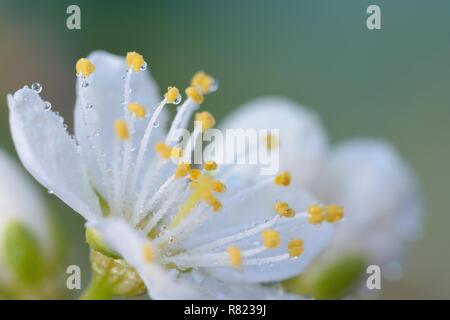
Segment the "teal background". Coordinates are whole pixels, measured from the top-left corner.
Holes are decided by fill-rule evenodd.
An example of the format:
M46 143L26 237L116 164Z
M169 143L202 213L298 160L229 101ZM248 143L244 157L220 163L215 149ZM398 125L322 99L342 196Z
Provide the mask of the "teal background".
M393 1L338 1L326 0L290 1L59 1L16 1L0 0L0 95L4 97L24 85L39 81L44 87L43 95L71 123L74 98L74 62L97 48L121 54L134 50L144 54L155 78L163 88L173 84L183 87L195 71L203 69L220 79L220 90L207 98L206 105L219 119L242 103L257 96L271 94L284 95L314 109L321 115L333 143L354 136L382 137L392 142L415 169L422 185L426 206L426 217L422 239L414 246L405 279L398 283L383 286L383 298L450 298L449 213L450 105L450 1L401 0ZM72 244L69 262L85 265L87 261L87 246L74 245L83 242L82 219L54 197L48 194L48 201L61 216ZM14 154L8 128L5 98L0 100L0 146ZM66 28L66 9L69 4L79 4L82 12L82 31L71 31ZM382 31L369 31L366 27L366 9L369 4L378 4L382 11Z

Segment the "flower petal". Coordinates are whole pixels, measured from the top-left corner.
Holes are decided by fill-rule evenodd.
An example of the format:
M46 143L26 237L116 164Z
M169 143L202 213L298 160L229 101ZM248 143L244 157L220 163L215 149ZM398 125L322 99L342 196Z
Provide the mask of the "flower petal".
M299 213L299 217L278 219L270 228L278 231L281 236L281 245L275 249L270 249L254 257L261 258L280 255L288 252L287 245L292 238L301 238L304 242L304 253L298 258L285 260L268 264L245 266L238 270L228 267L205 268L204 272L208 273L224 281L231 282L237 282L254 283L279 281L299 274L308 267L311 262L318 256L328 243L333 233L333 228L330 224L310 225L300 213L305 211L307 206L317 202L311 195L291 187L283 188L272 184L232 203L223 200L224 208L222 212L215 214L189 238L184 241L183 249L187 249L215 241L220 238L227 237L266 222L277 215L273 207L276 201L285 201ZM242 250L254 248L262 245L261 231L249 237L232 243L225 244L216 248L211 252L225 252L228 245L236 245Z
M262 97L251 101L238 108L221 122L220 129L279 129L279 144L280 170L288 170L292 172L294 178L292 182L302 184L304 187L317 177L317 173L320 168L323 158L327 151L328 145L327 138L319 118L315 113L285 98L279 97ZM255 174L255 169L259 174L259 167L240 165L236 167L241 167L240 174L245 172L251 176ZM226 145L225 150L226 154L235 150L229 150L230 145Z
M49 234L48 218L46 215L46 208L42 197L29 179L20 168L6 152L0 150L0 236L4 226L13 220L19 221L32 230L39 240L40 244L49 249L51 245L51 240Z
M242 285L228 284L219 280L206 276L200 272L184 273L178 274L175 270L169 271L156 262L149 262L145 260L142 252L144 245L152 245L142 234L133 229L123 221L115 219L101 220L89 224L101 233L103 238L112 248L118 252L137 270L147 287L150 297L154 299L298 299L302 297L295 295L286 294L278 290L255 285ZM119 233L122 237L116 237Z
M80 88L80 78L77 82L77 99L75 109L75 128L76 138L83 150L83 157L87 165L87 170L96 188L102 195L106 196L105 188L102 182L102 171L96 158L103 158L107 170L111 169L111 162L113 158L113 145L115 138L113 130L113 124L116 119L124 118L124 90L125 82L124 78L127 68L125 57L115 55L102 51L95 51L87 57L95 66L95 71L86 79L87 87ZM130 81L130 102L136 102L145 107L150 114L161 100L156 83L147 72L133 72ZM149 119L147 117L142 119L135 119L134 124L133 143L132 150L135 157ZM165 133L165 117L163 113L159 119L160 126L152 131L152 139L149 145L151 150L155 140L161 140L161 135ZM147 152L146 158L153 154L153 152Z
M422 218L422 209L421 195L416 180L412 171L392 146L384 141L359 139L345 142L335 148L331 155L327 173L327 179L322 186L322 192L326 200L341 203L346 209L346 223L339 226L332 247L327 251L330 256L338 255L346 251L356 250L370 256L371 261L381 265L395 259L400 258L407 244L416 238L420 229Z
M51 191L67 204L86 218L90 218L100 214L98 200L89 183L82 166L81 160L74 141L64 128L63 119L51 111L45 109L45 103L36 92L27 88L19 90L12 96L8 95L8 102L10 113L10 125L15 147L22 162L28 171L44 186Z

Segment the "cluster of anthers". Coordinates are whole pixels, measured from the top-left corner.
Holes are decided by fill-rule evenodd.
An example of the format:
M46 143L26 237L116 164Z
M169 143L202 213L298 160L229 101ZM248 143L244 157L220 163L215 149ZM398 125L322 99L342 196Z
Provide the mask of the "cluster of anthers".
M238 232L192 248L184 248L181 241L212 216L209 211L218 212L224 208L218 197L228 189L223 181L217 180L218 164L213 161L205 161L202 166L193 166L189 164L195 141L204 130L211 128L215 125L215 118L206 111L195 113L195 121L201 122L201 129L196 128L186 144L180 145L171 141L175 130L186 127L189 119L203 102L205 95L217 89L216 81L204 72L199 72L192 77L190 86L184 91L188 99L179 107L165 139L153 145L154 156L150 158L150 163L144 161L146 152L151 152L150 144L152 135L164 106L168 104L178 104L182 101L179 91L174 85L168 88L162 100L149 115L148 106L141 105L139 101L130 101L130 80L133 74L146 70L146 65L143 56L135 52L129 52L126 57L128 67L124 79L124 117L116 120L110 125L116 136L113 151L112 168L107 168L105 161L98 157L99 167L102 171L102 179L107 191L103 196L108 204L105 215L124 218L135 228L144 233L151 243L144 246L142 253L146 261L152 262L156 259L164 265L184 269L199 267L230 267L238 268L248 265L262 265L299 257L304 251L303 239L293 238L288 243L285 253L271 256L258 257L261 253L280 247L282 235L273 227L279 219L291 219L300 215L311 224L319 224L325 221L331 224L343 218L343 208L336 205L327 206L311 205L306 212L298 213L285 202L279 201L274 204L274 216L270 219ZM76 62L76 71L80 81L80 95L83 100L83 89L87 87L90 75L95 72L95 65L85 57ZM258 188L271 182L277 187L288 187L291 182L291 175L287 172L282 172L274 177L252 186L250 191L257 192ZM133 143L134 125L136 121L147 121L143 135L137 143L137 148L132 147ZM238 248L237 242L259 234L262 239L256 247L248 248ZM243 200L241 196L250 190L241 190L227 199L231 202ZM278 143L267 141L267 148L277 147ZM90 101L83 101L88 106ZM169 170L171 165L176 167Z

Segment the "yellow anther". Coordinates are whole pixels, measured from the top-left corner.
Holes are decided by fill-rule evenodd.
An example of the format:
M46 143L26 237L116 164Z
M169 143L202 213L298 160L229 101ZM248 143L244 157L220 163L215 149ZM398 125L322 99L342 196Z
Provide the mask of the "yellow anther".
M204 99L203 95L202 94L196 87L191 86L187 88L186 88L185 92L186 94L194 103L199 104L203 103Z
M218 180L215 180L213 183L213 191L218 193L222 193L226 192L227 189L225 184Z
M160 142L161 143L156 143L154 149L160 156L161 158L165 159L169 159L171 155L171 149L167 144Z
M191 169L189 173L190 178L193 182L194 181L198 180L201 175L201 171L198 169ZM191 185L192 187L192 184Z
M342 219L344 215L344 209L342 206L338 205L328 205L326 208L326 213L325 218L327 222L333 223L338 221Z
M142 249L142 253L143 257L146 262L153 262L155 257L154 252L154 251L153 247L149 244L145 244Z
M86 58L82 58L78 60L76 64L76 74L79 75L81 74L83 77L87 77L95 71L95 67L94 64L87 59Z
M114 122L114 129L117 137L121 140L127 140L129 137L129 133L128 126L126 121L122 119L119 119Z
M279 246L280 242L281 241L279 232L278 232L275 230L267 229L262 232L263 243L264 247L271 249L276 248Z
M296 257L300 256L303 252L304 251L303 240L299 239L292 239L288 244L288 251L290 256L292 257Z
M201 128L202 132L215 126L215 119L209 112L205 111L202 111L204 112L199 112L195 114L195 121L197 122L201 122L202 127Z
M291 182L291 177L290 173L286 171L287 172L283 172L277 175L274 180L275 184L282 186L289 186L289 185Z
M271 134L267 134L266 138L265 136L265 141L266 147L268 150L272 150L278 147L279 145L279 140L278 136L273 135Z
M236 268L240 268L242 265L242 256L241 251L238 247L234 246L229 246L227 249L227 251L229 258L230 263L232 267Z
M178 159L182 157L183 155L183 149L182 149L178 147L173 147L171 150L171 157L175 159Z
M201 89L203 93L208 93L211 89L211 88L214 83L214 78L202 71L198 71L192 78L190 84L193 86Z
M145 63L143 56L136 52L128 52L126 58L126 62L129 67L130 68L135 72L139 72L144 65Z
M295 216L296 213L295 210L291 209L288 204L289 203L278 201L277 201L274 206L275 211L280 215L287 218L291 218Z
M204 169L208 171L212 171L216 170L218 166L216 162L214 161L206 161L204 164Z
M214 202L210 204L212 208L212 209L214 212L218 212L222 210L223 206L221 202L218 200L214 201Z
M188 216L197 205L200 200L205 200L205 194L211 193L212 186L212 182L213 182L212 178L205 175L201 175L197 181L193 181L191 184L192 193L184 203L180 205L177 213L168 227L170 229L176 226Z
M318 204L313 204L315 205L311 205L307 208L308 218L308 222L312 224L319 224L323 222L325 218L323 214L323 210L324 211L322 206Z
M167 103L172 103L179 102L180 96L179 90L175 87L168 87L166 94L164 96L166 100Z
M176 178L179 178L187 176L190 172L190 164L181 162L177 167L177 168L174 175L175 175Z
M141 105L135 102L128 104L128 111L138 118L144 118L146 114L146 109Z
M213 210L213 211L217 212L221 210L222 209L222 205L220 201L213 195L211 191L207 190L205 190L202 194L201 196L202 200L203 200L210 205Z

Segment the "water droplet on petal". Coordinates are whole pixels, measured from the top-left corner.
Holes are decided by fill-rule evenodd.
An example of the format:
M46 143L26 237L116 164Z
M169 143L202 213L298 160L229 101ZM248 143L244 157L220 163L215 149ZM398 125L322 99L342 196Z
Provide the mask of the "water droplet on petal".
M52 190L48 190L48 194L54 194L54 191Z
M45 103L44 101L44 110L48 111L51 110L52 106L50 102L46 101Z
M156 121L153 125L154 128L158 128L160 125L159 121Z
M83 81L81 85L83 87L81 88L85 88L89 87L89 83L87 81Z
M182 100L182 96L180 95L178 95L174 101L173 104L177 105L181 103Z
M146 62L144 62L140 68L141 71L143 71L147 70L147 66L148 67Z
M37 93L40 93L42 91L42 87L40 83L34 83L31 85L31 89Z

